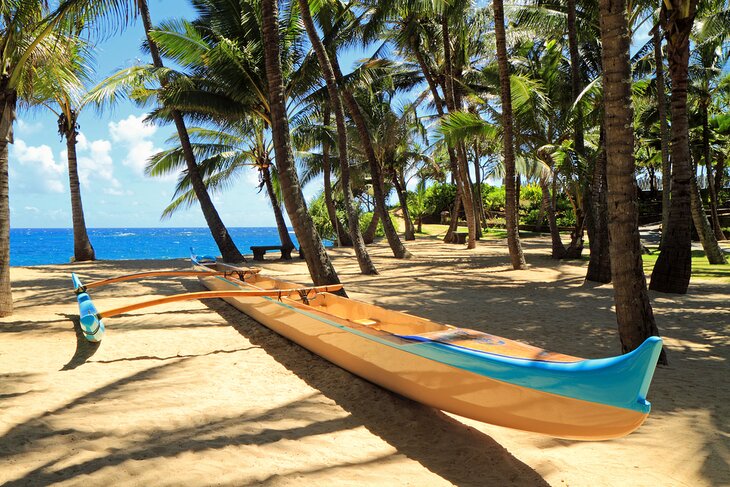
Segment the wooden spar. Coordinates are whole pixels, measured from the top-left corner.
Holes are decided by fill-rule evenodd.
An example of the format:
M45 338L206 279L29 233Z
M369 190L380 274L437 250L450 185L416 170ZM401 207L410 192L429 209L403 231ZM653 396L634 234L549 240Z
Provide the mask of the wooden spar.
M110 317L144 308L160 305L173 302L201 299L233 297L286 297L292 294L306 295L310 293L334 292L343 288L342 284L300 288L284 289L256 290L229 290L209 291L186 293L149 300L120 307L100 312L96 315L98 319ZM201 272L198 274L211 274L209 273Z
M255 274L261 271L257 268L249 269L242 269L232 268L231 270L223 271L156 271L131 274L96 281L83 285L85 289L95 288L114 283L143 278L163 276L171 277L190 276L238 275Z

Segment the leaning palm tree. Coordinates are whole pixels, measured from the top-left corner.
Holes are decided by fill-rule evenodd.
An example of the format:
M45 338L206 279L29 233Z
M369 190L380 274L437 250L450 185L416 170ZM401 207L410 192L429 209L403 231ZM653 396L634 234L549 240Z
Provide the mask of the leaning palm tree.
M308 0L299 0L300 13L310 41L317 57L326 85L330 105L335 117L338 139L338 152L340 167L340 179L350 235L361 272L369 275L378 274L377 270L371 260L365 245L359 223L359 218L353 202L353 196L350 181L350 172L348 154L347 128L345 121L345 114L329 54L326 50L324 44L320 38L313 21Z
M502 0L493 0L494 19L501 94L502 113L501 122L503 133L503 157L505 172L504 184L506 197L505 212L508 246L513 269L524 269L526 264L519 237L515 177L514 140L513 134L512 103L504 21L504 10Z
M638 227L637 189L634 174L635 167L634 154L634 136L632 128L625 120L633 120L630 86L626 81L630 78L628 21L625 1L600 0L600 19L604 81L604 95L608 197L611 268L617 319L622 351L626 353L639 347L647 337L658 334L647 290L642 261ZM661 360L666 361L664 354Z
M198 127L188 128L192 147L208 192L221 192L229 188L244 171L257 170L259 177L259 191L265 189L274 213L280 240L284 250L291 251L294 247L281 210L281 193L272 160L272 145L266 138L262 120L253 118L233 124L213 129ZM188 208L197 201L189 175L183 171L186 165L182 148L178 146L159 152L151 157L146 168L146 174L153 177L164 177L169 175L179 174L178 183L172 201L161 214L163 219L169 218L178 210ZM174 135L167 143L180 142Z
M187 172L198 201L212 235L224 259L233 262L244 260L219 215L200 175L192 149L182 113L178 110L173 108L170 112L170 116L174 122L178 134L185 159ZM142 18L147 40L147 46L153 61L153 65L157 68L163 68L163 62L157 44L150 34L152 26L147 0L134 0ZM164 74L158 79L163 88L170 82Z
M282 75L280 41L278 25L278 6L276 0L261 0L261 25L266 77L268 84L268 100L271 117L271 129L276 162L284 196L284 202L295 230L301 248L304 252L311 276L316 285L322 285L339 283L339 278L327 254L307 209L293 157Z

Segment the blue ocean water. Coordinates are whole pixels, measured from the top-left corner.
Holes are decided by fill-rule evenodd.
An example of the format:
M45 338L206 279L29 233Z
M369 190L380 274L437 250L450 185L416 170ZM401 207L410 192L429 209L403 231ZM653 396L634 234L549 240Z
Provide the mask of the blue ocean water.
M218 249L207 228L99 228L88 230L90 240L95 250L97 259L110 260L137 259L160 259L185 258L190 256L190 246L200 255L219 255ZM10 265L17 266L68 263L73 255L73 236L72 229L32 229L10 228ZM276 227L234 227L228 229L240 251L245 254L250 254L250 246L261 245L278 245L280 241ZM293 242L298 247L294 232L290 231Z

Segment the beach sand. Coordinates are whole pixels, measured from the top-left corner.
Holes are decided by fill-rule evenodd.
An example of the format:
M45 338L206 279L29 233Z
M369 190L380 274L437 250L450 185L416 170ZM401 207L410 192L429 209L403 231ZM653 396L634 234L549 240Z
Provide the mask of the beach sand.
M425 407L361 380L266 329L220 300L176 303L107 320L107 334L100 346L86 343L73 328L78 312L68 276L74 270L86 281L145 270L187 269L186 260L166 261L114 261L11 269L16 309L14 316L0 320L0 484L13 485L393 485L691 486L730 485L730 282L694 280L687 295L652 295L655 316L668 348L670 365L658 369L648 397L654 408L644 426L626 438L603 442L572 442L482 424ZM593 358L616 355L619 347L610 285L584 285L585 262L556 263L548 258L549 240L541 238L523 240L530 270L511 271L504 241L484 241L473 252L429 237L407 244L415 258L396 262L382 242L370 248L380 276L360 276L351 249L334 249L330 255L351 297L441 321L486 331L564 353ZM203 289L196 279L156 278L102 288L92 294L100 310L143 298ZM266 270L304 284L309 281L303 261L265 262Z

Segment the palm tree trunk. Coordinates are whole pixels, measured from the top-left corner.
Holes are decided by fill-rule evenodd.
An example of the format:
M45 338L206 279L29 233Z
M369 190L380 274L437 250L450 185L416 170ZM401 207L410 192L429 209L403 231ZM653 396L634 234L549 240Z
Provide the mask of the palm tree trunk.
M691 195L690 193L692 219L707 258L710 264L726 264L727 261L722 250L719 246L711 225L707 217L696 178L696 168L692 171L692 175L690 183L691 187Z
M354 198L351 187L349 162L347 152L348 148L347 131L345 120L345 115L329 55L319 37L310 13L308 0L299 0L300 14L310 41L313 47L322 71L326 83L330 105L334 113L338 137L338 155L340 167L340 179L348 222L349 231L360 269L362 274L371 275L379 274L371 260L363 239L359 223L359 217L353 202Z
M456 158L456 169L455 178L457 183L461 188L461 199L464 210L467 223L468 233L467 249L472 249L476 247L476 235L477 233L472 190L469 184L468 164L466 158L466 152L463 143L457 143L455 148ZM456 103L456 97L453 84L454 76L448 18L445 13L441 15L441 22L444 52L444 60L445 72L443 78L443 84L444 96L448 111L451 113L456 112L459 108Z
M542 206L546 208L548 222L551 238L551 257L554 259L562 259L565 254L566 250L560 235L558 226L557 226L555 213L551 199L551 194L546 176L540 176L540 184L542 192Z
M611 282L611 264L609 242L608 219L608 209L606 183L607 159L605 133L605 128L601 125L600 139L599 143L600 147L598 156L594 163L590 197L589 201L592 207L590 214L590 225L592 229L589 236L590 259L586 275L586 281L605 283Z
M660 125L660 129L662 185L662 232L661 247L665 239L666 231L669 225L669 213L671 197L671 162L669 156L669 133L666 110L666 91L664 77L664 62L661 44L661 28L659 24L654 27L653 36L656 71L657 96L658 114Z
M407 194L399 178L398 172L394 169L392 171L392 181L401 206L402 213L404 221L405 232L405 241L411 241L415 240L415 230L407 205Z
M605 123L607 156L608 213L609 223L611 264L617 320L622 352L626 353L639 347L647 337L658 334L646 286L642 263L638 226L637 189L635 180L634 137L632 126L625 121L633 119L631 99L629 52L630 39L628 33L625 0L600 0L600 22L604 84Z
M322 142L322 153L323 161L322 161L324 185L324 196L326 209L335 235L335 245L339 246L343 245L336 214L336 210L332 195L331 175L330 148L329 142L325 136ZM324 111L323 120L324 127L328 127L330 122L330 111L328 106Z
M13 311L13 304L10 277L10 218L9 195L9 151L8 144L13 142L12 126L15 116L17 95L15 90L9 90L4 86L0 86L0 133L0 317L10 316Z
M458 166L456 158L456 153L454 147L448 146L448 152L452 177L452 184L454 184L456 189L456 193L452 207L452 215L449 226L443 240L446 243L452 243L456 241L454 233L457 231L459 217L461 212L462 200L461 196L462 192L462 188L455 178L458 171Z
M68 163L73 230L74 244L74 255L75 261L90 261L95 260L95 252L88 236L82 203L77 166L77 159L76 150L77 136L76 129L72 128L66 132L67 157ZM76 121L68 121L75 127Z
M671 85L671 131L672 135L671 152L672 168L671 199L668 223L661 251L652 273L650 289L662 292L683 294L687 292L691 274L691 190L690 185L692 164L689 146L689 125L687 107L688 68L690 49L689 40L696 8L696 0L671 0L670 4L674 6L671 15L671 20L667 20L666 1L662 8L663 29L667 36L667 44ZM682 11L689 12L688 16L682 17ZM685 10L686 5L681 5L689 2L689 9Z
M274 214L280 241L284 250L293 250L295 247L291 239L281 208L281 204L273 186L269 165L264 165L262 169L263 174L262 174L269 198ZM281 255L285 255L284 251Z
M721 241L726 239L720 223L718 213L718 201L715 189L711 155L711 151L709 137L709 119L707 103L705 102L700 107L702 119L702 127L703 155L707 177L707 185L709 196L709 201L711 217L711 225L715 238Z
M310 275L315 285L335 284L340 282L337 274L327 254L308 211L297 174L291 145L281 68L278 21L278 5L276 0L262 0L262 24L264 53L271 118L271 129L276 161L285 205L309 269Z
M525 269L526 264L519 237L518 228L516 201L514 144L509 66L507 57L503 2L502 0L493 0L497 54L501 90L504 163L505 169L506 223L508 246L513 269Z
M567 23L569 50L571 73L571 93L574 103L578 98L582 90L582 85L580 75L580 59L578 45L576 22L576 0L567 0ZM576 106L576 117L574 123L574 147L579 156L585 156L584 140L583 115L581 105Z
M477 233L476 237L478 241L483 237L482 229L484 222L484 207L481 189L482 179L481 175L480 158L479 144L475 141L473 145L474 157L474 165L475 183L473 187L473 196L475 207L475 214L477 229Z
M715 176L715 194L719 195L724 186L724 181L725 161L726 155L722 152L720 152L717 157Z
M439 93L435 77L425 59L416 40L412 38L411 42L413 51L426 80L433 98L435 107L440 118L445 117L444 102ZM458 216L460 212L461 200L461 188L459 184L456 184L457 192L452 208L452 216L449 227L443 239L444 243L452 243L454 240L454 234L456 230L458 222ZM457 160L455 151L450 141L447 141L448 147L448 152L452 174L456 178L457 168Z
M370 223L367 228L363 234L363 238L366 244L372 244L374 240L377 230L378 224L380 220L380 212L378 212L377 208L373 211L373 215Z
M375 201L376 211L379 211L385 235L391 249L396 258L408 259L413 256L405 247L401 241L387 211L383 172L380 162L376 156L369 130L360 108L350 89L345 86L341 70L337 58L330 59L332 67L349 112L359 134L370 169L373 182L373 192Z
M212 235L219 249L224 260L231 262L239 262L245 260L236 246L221 219L208 193L207 188L200 174L182 115L178 110L170 110L180 140L189 178L194 191ZM136 0L139 11L142 18L150 52L155 67L162 68L163 64L157 45L150 36L152 25L147 0ZM167 80L161 79L160 81L163 87L167 85Z

